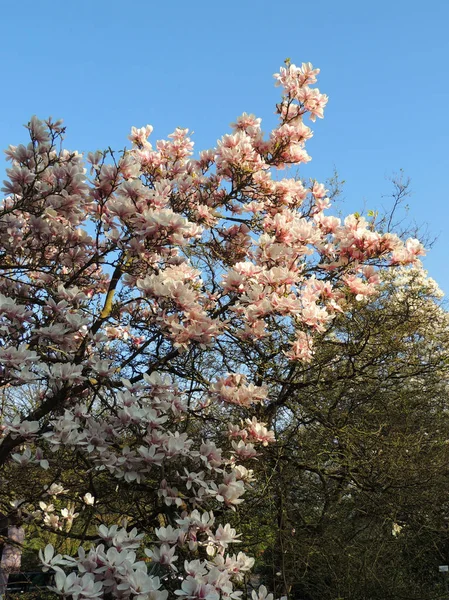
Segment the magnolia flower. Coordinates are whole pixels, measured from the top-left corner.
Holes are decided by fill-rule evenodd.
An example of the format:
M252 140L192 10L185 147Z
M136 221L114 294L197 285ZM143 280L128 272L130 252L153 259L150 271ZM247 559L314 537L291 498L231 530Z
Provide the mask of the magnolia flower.
M242 534L237 534L235 529L230 526L230 524L226 524L224 527L220 524L216 531L214 535L209 537L210 541L214 543L218 543L222 548L226 549L230 543L240 543L242 540L237 539Z
M11 458L22 466L24 466L32 462L32 457L31 450L28 446L23 453L24 454L12 454Z
M254 471L245 467L241 465L233 464L232 467L236 475L236 479L244 481L246 483L251 483L255 481L254 472Z
M215 519L214 515L212 511L200 514L198 510L194 509L190 514L191 515L186 515L182 518L176 520L177 524L181 526L183 530L187 530L191 527L195 527L202 531L206 531L207 530L214 525Z
M267 589L263 584L262 586L260 586L258 591L257 593L254 589L251 596L252 600L273 600L273 594L269 593L268 593Z
M178 557L174 554L176 550L175 546L170 549L169 544L163 543L160 548L145 549L145 554L155 562L159 563L162 565L170 567L172 570L177 571L177 567L173 564Z
M79 593L79 597L84 598L90 600L104 596L103 595L103 582L96 580L93 574L89 573L85 573L82 577L78 579L77 583L80 589Z
M98 529L98 532L101 538L105 540L108 545L113 545L119 550L126 548L130 549L139 547L141 541L145 534L138 534L137 527L128 532L125 528L118 529L118 525L114 525L109 528L102 524Z
M217 488L216 483L211 483L210 493L214 495L219 502L224 502L226 506L228 506L234 510L235 506L245 501L240 496L244 495L245 490L243 481L232 480L227 483L220 484Z
M171 544L176 544L181 533L181 530L175 529L170 525L166 527L156 528L155 533L158 538L161 542L165 542Z
M20 422L20 417L16 416L13 421L13 422L7 425L8 429L13 432L17 433L23 437L28 437L35 436L39 429L39 421L29 421L25 420Z
M136 570L138 571L131 572L126 575L125 581L117 586L117 590L128 592L135 594L138 599L144 600L144 598L148 598L148 594L153 591L157 591L159 580L151 577L145 572L141 570Z
M184 569L187 575L189 575L194 578L198 578L202 576L207 574L207 570L204 562L200 560L196 559L189 562L187 559L184 563Z
M176 590L174 594L186 598L200 598L203 600L220 600L220 595L217 591L214 586L211 585L188 576L187 579L182 582L180 590Z
M49 469L49 464L48 460L44 458L43 452L41 448L37 447L35 453L35 459L36 463L38 463L40 467L46 470Z
M64 489L63 485L55 483L52 484L47 488L46 493L50 496L55 497L61 494L65 494L68 493L68 489Z
M45 502L41 501L39 503L40 509L47 513L52 512L56 509L55 508L53 504L46 504Z
M59 386L61 384L58 382L66 381L70 381L79 382L83 379L82 372L82 367L74 364L68 363L55 363L50 366L44 365L42 367L48 375L51 381L57 382Z
M240 442L233 441L232 446L236 455L243 460L248 459L255 458L258 454L254 447L252 443L246 443L242 440L238 441Z
M89 492L87 492L82 498L85 504L89 506L93 506L95 503L95 497Z
M81 592L81 587L78 576L75 572L68 574L64 573L62 570L58 570L55 575L55 586L50 588L52 590L61 595L65 597L70 596L78 597Z
M39 558L43 566L43 571L46 572L50 569L63 572L59 565L63 564L62 555L58 554L55 555L55 551L54 546L50 544L45 547L44 551L39 550Z
M61 530L62 528L62 523L61 523L57 514L53 514L45 513L43 519L44 524L53 529L57 530Z
M61 509L61 514L62 518L66 520L68 524L71 524L76 517L79 516L79 513L74 512L74 508L70 507L66 508Z

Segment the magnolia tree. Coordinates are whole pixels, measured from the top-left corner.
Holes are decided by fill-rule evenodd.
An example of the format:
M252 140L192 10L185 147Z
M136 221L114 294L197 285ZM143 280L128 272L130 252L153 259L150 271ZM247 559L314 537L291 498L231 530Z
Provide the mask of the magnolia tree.
M236 546L241 540L235 528L245 493L253 484L252 461L276 440L271 420L260 418L285 397L285 384L303 364L313 361L314 338L326 331L352 298L358 301L375 292L380 268L415 263L423 252L420 242L377 231L373 222L352 214L343 221L326 213L331 205L323 184L276 176L278 171L310 160L304 144L313 135L303 118L321 118L328 98L313 87L318 70L305 63L299 68L288 63L274 77L283 94L276 108L280 123L265 137L259 118L243 113L213 148L195 155L187 129L176 129L167 141L148 142L153 127L131 128L132 148L121 153L95 151L86 156L61 148L64 131L61 122L30 120L28 145L10 146L6 153L11 162L0 214L0 354L3 416L0 447L2 527L26 525L72 540L78 552L57 554L51 544L39 552L44 568L56 570L54 590L63 597L90 600L97 598L237 598L248 592L247 575L255 561ZM263 586L251 593L254 600L272 597Z

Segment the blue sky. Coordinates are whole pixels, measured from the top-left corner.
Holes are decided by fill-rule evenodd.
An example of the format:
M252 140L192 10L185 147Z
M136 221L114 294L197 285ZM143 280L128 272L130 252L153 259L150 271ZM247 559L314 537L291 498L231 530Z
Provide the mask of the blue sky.
M106 147L124 148L131 125L153 124L153 139L163 138L177 126L193 129L197 150L213 146L239 114L246 110L262 118L265 131L274 125L274 106L279 97L271 76L288 56L294 63L309 61L321 69L318 87L330 97L324 120L313 125L315 136L307 148L314 159L299 174L325 181L336 168L345 183L343 213L388 207L389 177L401 169L412 179L408 218L424 226L437 239L424 264L445 292L449 294L448 180L449 176L449 35L449 4L446 0L408 1L323 0L309 3L230 0L224 2L127 0L59 2L46 0L24 0L2 4L0 63L3 83L0 104L0 147L25 141L23 125L31 116L63 118L67 126L66 147L84 152ZM0 157L2 175L6 164Z

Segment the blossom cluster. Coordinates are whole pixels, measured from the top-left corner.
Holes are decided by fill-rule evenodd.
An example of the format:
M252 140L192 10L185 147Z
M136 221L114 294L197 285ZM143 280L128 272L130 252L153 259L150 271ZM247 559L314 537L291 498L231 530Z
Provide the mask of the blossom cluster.
M193 530L209 541L208 549L215 545L224 550L229 544L237 542L235 530L219 525L215 532L211 528L214 522L213 516L205 512L202 516L195 510L190 517L178 520L179 528L175 529L171 527L156 529L156 536L164 542L158 547L144 548L144 555L150 559L138 560L137 550L141 549L142 535L135 530L128 531L124 528L100 526L98 533L103 543L92 547L87 553L81 546L76 558L56 554L53 546L49 545L39 553L44 570L52 569L56 572L53 590L60 595L93 600L110 593L112 597L133 598L140 600L167 600L168 592L164 587L165 580L170 579L180 586L173 593L181 598L197 598L216 600L222 598L239 599L243 592L234 590L233 580L240 581L253 565L255 560L242 553L225 555L211 551L208 559L185 560L183 568L187 576L183 579L178 577L176 548L181 549L187 538ZM163 577L152 574L156 565L161 565L165 570ZM72 571L67 574L67 566Z

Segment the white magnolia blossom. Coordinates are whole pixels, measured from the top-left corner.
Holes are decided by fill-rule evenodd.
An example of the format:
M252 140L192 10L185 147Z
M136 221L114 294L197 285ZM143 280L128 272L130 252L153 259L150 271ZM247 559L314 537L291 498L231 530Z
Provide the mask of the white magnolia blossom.
M95 497L89 492L87 492L82 498L84 503L89 506L93 506L95 503Z

